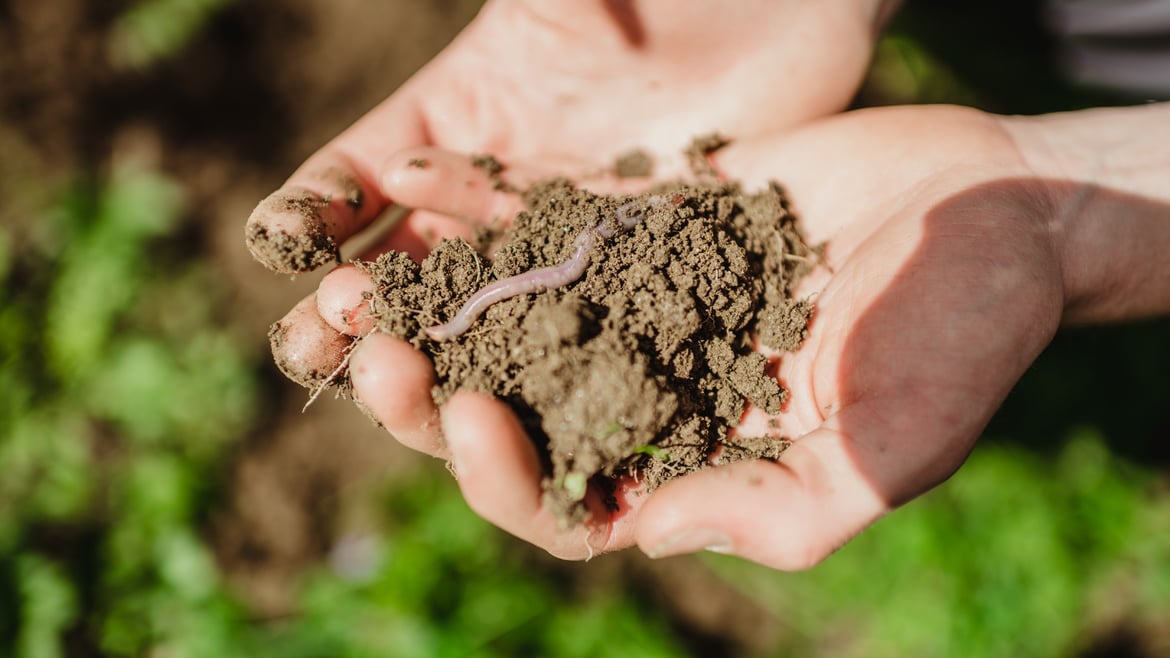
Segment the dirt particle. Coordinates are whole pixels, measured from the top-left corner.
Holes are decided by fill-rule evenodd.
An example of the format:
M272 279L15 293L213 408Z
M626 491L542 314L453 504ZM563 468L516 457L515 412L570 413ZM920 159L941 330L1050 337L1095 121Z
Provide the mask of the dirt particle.
M710 156L731 142L728 138L717 133L711 133L695 137L684 152L692 173L701 178L718 178L718 173L711 163Z
M493 189L499 191L511 193L519 193L520 190L503 179L502 175L506 168L495 156L488 154L476 154L471 157L471 164L476 167L484 171L492 182Z
M490 177L498 177L504 170L504 165L494 156L490 154L477 154L472 156L471 161L472 165L483 170Z
M649 177L653 173L654 165L654 159L649 153L640 149L635 149L618 156L615 161L614 167L616 175L621 178Z

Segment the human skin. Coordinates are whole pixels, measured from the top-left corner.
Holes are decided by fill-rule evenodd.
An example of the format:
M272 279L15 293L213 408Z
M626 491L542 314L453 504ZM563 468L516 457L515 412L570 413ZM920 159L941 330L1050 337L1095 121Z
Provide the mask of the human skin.
M831 276L805 291L816 295L817 313L809 339L798 353L781 361L780 377L791 390L792 405L781 422L784 432L800 438L778 464L757 463L706 472L665 486L641 504L630 532L640 547L658 556L713 546L777 568L800 569L815 564L889 510L941 482L959 466L1005 396L1062 323L1120 322L1170 312L1170 114L1170 104L1033 117L998 117L960 108L916 107L860 112L835 118L791 136L729 150L719 163L730 173L757 180L764 174L786 182L812 239L827 239Z
M791 393L791 404L777 418L780 434L796 440L778 462L735 463L682 477L649 494L627 481L617 491L622 510L611 514L592 493L593 522L563 531L540 501L541 463L516 419L503 403L481 394L460 392L438 412L428 396L433 377L427 358L397 339L375 334L362 341L349 362L356 396L390 432L408 444L451 461L468 504L491 522L562 557L577 558L636 545L655 557L709 548L732 553L772 567L791 570L811 567L885 513L946 479L961 463L1010 389L1063 323L1116 322L1170 312L1170 166L1170 104L1029 118L1001 117L956 107L911 107L865 110L826 119L796 131L732 145L720 153L715 164L729 175L758 185L771 178L785 182L810 240L828 242L827 266L806 280L802 293L815 297L816 311L808 339L798 352L781 357L779 376ZM745 423L766 428L762 412L752 411Z
M682 172L680 152L695 135L716 131L738 139L798 124L845 108L860 81L882 21L889 10L890 0L743 0L738 2L649 0L632 3L619 0L492 0L458 38L393 95L313 155L249 218L249 228L297 236L306 233L306 217L282 199L317 198L325 231L340 245L394 203L395 177L403 175L392 158L404 148L429 145L464 153L489 153L538 175L543 172L582 178L633 147L645 149L659 161L660 173ZM384 246L422 257L434 241L428 236L470 230L448 216L416 211ZM459 216L497 214L513 200L469 186L449 189L447 209ZM290 272L293 264L266 263Z
M393 205L417 208L365 258L393 248L421 260L440 237L472 236L471 219L508 216L517 208L516 196L497 192L482 172L461 170L451 153L490 153L509 163L508 178L518 184L550 174L567 175L586 183L619 154L635 146L649 151L658 162L657 173L663 177L684 171L680 151L693 136L714 131L740 139L800 124L846 107L861 79L880 28L897 0L744 0L734 3L711 0L678 3L667 0L491 0L459 37L390 97L311 156L247 220L248 235L304 237L320 227L340 246ZM349 264L326 275L317 293L297 304L278 324L290 336L277 360L292 379L311 385L317 373L333 373L350 343L343 333L360 334L369 331L350 301L369 283ZM251 237L249 246L268 267L291 273L297 264L271 262ZM413 153L435 166L405 167L407 149L420 147L442 149Z
M942 480L961 463L987 419L1062 321L1116 321L1165 311L1165 272L1155 266L1167 246L1157 181L1166 179L1167 124L1165 108L1012 120L955 108L903 108L852 113L791 132L784 130L841 108L859 79L883 10L879 3L747 3L722 26L690 39L683 23L654 24L661 17L716 25L707 15L650 10L639 40L598 3L553 3L494 2L461 38L392 98L304 163L277 195L301 190L338 200L325 209L327 229L342 242L393 201L417 209L382 245L422 258L438 236L469 235L471 223L509 214L516 197L495 192L484 173L468 166L465 152L493 152L520 178L547 172L587 172L631 145L644 145L665 161L693 134L719 129L738 139L716 158L725 173L758 183L773 177L788 186L811 240L828 240L832 276L823 270L804 284L818 306L809 340L799 352L781 359L781 379L792 392L792 404L779 419L782 435L799 438L780 463L740 464L687 476L647 495L628 485L620 489L622 512L610 515L592 492L594 523L563 533L539 501L540 463L514 417L500 402L470 393L456 395L439 414L429 396L433 375L428 358L398 340L371 334L351 355L350 372L358 399L401 443L452 461L470 506L497 525L566 558L637 545L654 556L716 547L777 568L800 569L816 562L886 511ZM359 311L367 280L345 265L324 278L320 290L281 321L297 329L283 361L290 367L332 372L351 337L370 331ZM304 218L258 211L249 222L295 234ZM367 202L355 211L337 182L346 176L359 182ZM679 51L659 46L696 40L705 48ZM746 50L759 56L738 68L726 64ZM1124 217L1122 232L1100 230L1110 217ZM746 87L742 71L764 72ZM418 157L433 163L423 170L407 164ZM746 420L751 428L765 425L757 413ZM1118 153L1142 165L1128 170ZM687 2L688 12L713 6Z

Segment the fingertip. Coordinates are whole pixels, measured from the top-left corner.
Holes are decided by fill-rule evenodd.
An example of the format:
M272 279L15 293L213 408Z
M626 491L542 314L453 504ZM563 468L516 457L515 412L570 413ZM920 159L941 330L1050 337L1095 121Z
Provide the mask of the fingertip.
M358 164L335 147L326 147L303 164L282 187L265 198L252 212L246 224L246 244L255 258L270 269L283 273L306 272L340 260L339 246L363 228L390 203L371 182L365 181Z
M308 272L326 264L338 262L340 257L337 242L329 232L322 215L325 203L309 191L297 189L281 189L268 196L253 210L246 224L245 242L250 252L257 261L277 273L299 273Z
M269 337L274 360L280 370L290 379L307 388L315 388L328 380L342 363L351 344L351 339L340 334L324 321L317 312L315 298L311 296L305 298L280 320L272 325L269 332Z
M783 488L773 481L777 474L764 471L769 467L762 462L742 462L688 475L661 487L643 507L636 535L638 547L650 557L655 559L705 550L733 554L783 570L799 570L805 568L809 554L794 548L808 544L802 537L792 541L788 534L799 534L800 529L791 526L781 527L771 515L761 511L792 503L777 497Z
M370 415L399 441L408 447L438 457L444 457L446 452L439 437L438 414L430 393L435 380L430 359L406 342L387 335L375 332L360 340L350 357L349 371L355 397L363 405Z
M360 336L370 333L374 328L376 323L367 313L370 300L374 291L374 285L371 277L353 264L344 264L332 270L321 281L316 296L319 315L328 324L338 332L352 336Z

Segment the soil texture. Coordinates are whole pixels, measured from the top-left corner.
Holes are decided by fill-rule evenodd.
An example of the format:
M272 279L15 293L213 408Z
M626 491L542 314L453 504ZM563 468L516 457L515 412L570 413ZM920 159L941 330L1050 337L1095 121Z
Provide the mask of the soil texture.
M371 274L377 287L369 307L381 331L407 340L432 358L438 380L432 395L440 405L460 388L487 392L508 402L547 459L546 501L566 523L581 522L587 514L583 500L589 481L609 490L616 478L633 477L653 488L674 477L714 464L746 458L776 458L788 443L783 437L727 437L742 419L747 402L769 413L779 413L787 395L772 375L767 357L753 349L757 335L768 348L794 350L804 338L811 305L792 297L793 285L817 257L801 236L780 186L749 194L733 183L670 184L635 197L600 196L560 180L540 184L525 192L526 207L505 230L486 234L473 245L460 239L442 241L420 265L402 253L389 253L361 266ZM433 340L426 330L451 320L470 297L486 285L541 268L559 267L571 258L583 232L599 231L583 275L559 287L513 296L491 305L464 333L445 340ZM616 223L623 218L634 225L625 230Z

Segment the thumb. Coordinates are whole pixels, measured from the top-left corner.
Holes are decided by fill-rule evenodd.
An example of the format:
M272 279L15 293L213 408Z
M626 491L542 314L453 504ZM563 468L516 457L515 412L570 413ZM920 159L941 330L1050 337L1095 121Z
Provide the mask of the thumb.
M889 510L891 506L869 473L878 472L875 462L889 458L879 453L868 453L840 431L823 426L796 441L777 462L761 461L741 462L694 473L664 485L647 500L640 512L636 534L639 547L653 558L704 550L731 553L776 569L801 570L814 566Z

